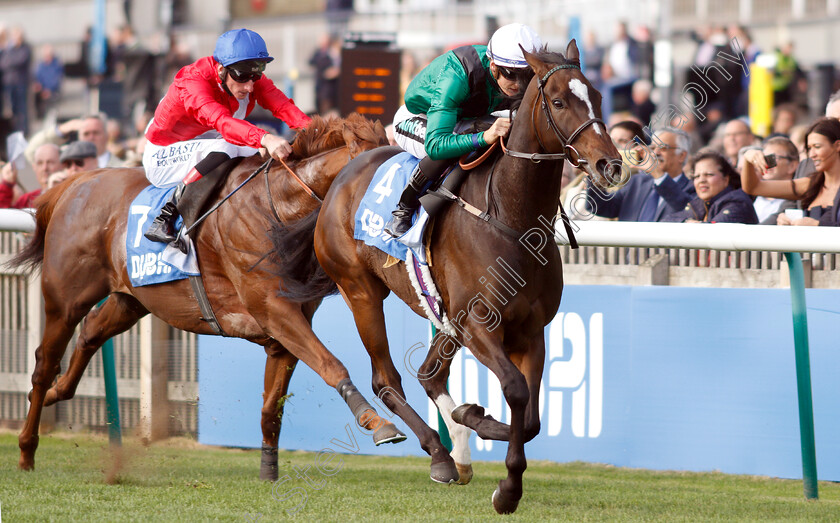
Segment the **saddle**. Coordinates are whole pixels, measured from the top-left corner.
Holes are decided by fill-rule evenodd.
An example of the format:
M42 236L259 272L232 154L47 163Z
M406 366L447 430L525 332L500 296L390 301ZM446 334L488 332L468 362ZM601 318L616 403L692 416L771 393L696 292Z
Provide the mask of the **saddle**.
M482 149L468 153L461 157L440 180L430 187L424 195L419 198L420 203L432 219L448 204L452 202L451 194L457 194L457 191L469 172L490 157L496 148L496 143ZM493 116L487 116L479 118L459 121L454 131L457 134L472 134L489 129L497 118ZM443 187L443 192L439 189Z
M188 228L196 224L209 204L219 192L229 174L243 159L242 157L235 157L226 160L210 172L187 186L186 198L182 198L177 207L183 219L183 227Z

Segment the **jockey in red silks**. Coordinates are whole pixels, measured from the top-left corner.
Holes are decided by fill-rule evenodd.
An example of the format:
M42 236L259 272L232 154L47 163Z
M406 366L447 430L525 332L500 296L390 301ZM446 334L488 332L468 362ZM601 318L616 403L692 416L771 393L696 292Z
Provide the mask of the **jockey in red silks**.
M285 159L291 152L291 146L284 138L267 132L244 120L258 103L292 128L304 128L310 120L271 80L263 75L267 63L274 59L269 55L263 37L245 28L226 32L219 37L212 57L205 57L181 69L157 108L145 134L147 141L143 157L143 163L148 180L157 187L169 187L178 184L170 200L166 203L145 234L148 239L166 243L175 241L177 235L174 227L177 216L187 209L201 209L216 183L194 183L230 158L251 156L263 147L275 159Z

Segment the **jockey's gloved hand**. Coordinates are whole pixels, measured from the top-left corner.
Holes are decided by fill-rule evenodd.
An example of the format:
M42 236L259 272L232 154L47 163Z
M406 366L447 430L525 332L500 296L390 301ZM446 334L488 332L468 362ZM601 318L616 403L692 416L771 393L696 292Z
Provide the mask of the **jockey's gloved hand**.
M287 140L279 136L271 134L265 134L261 141L261 146L266 149L266 150L271 157L278 160L282 160L289 156L292 150L291 146Z
M501 137L506 137L510 129L511 121L509 118L498 118L488 130L484 131L483 136L485 142L489 145L497 141Z

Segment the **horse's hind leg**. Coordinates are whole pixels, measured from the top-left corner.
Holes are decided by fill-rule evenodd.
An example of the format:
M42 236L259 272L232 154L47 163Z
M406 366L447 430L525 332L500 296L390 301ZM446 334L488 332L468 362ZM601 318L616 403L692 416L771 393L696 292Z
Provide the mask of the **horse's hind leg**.
M387 407L404 421L418 437L421 446L432 458L430 476L434 481L442 483L451 483L459 481L459 474L453 459L440 441L439 435L429 427L426 423L407 402L401 383L401 378L391 358L386 333L386 327L382 303L386 293L376 290L380 284L361 277L356 279L348 279L339 285L352 311L358 332L371 359L372 369L372 384L374 392L384 402Z
M429 397L436 405L444 421L452 442L452 450L450 454L454 460L459 476L458 483L464 485L469 483L473 474L469 441L470 431L465 425L453 422L452 415L455 405L447 389L447 383L450 372L451 361L456 351L460 348L460 344L452 338L440 333L433 338L432 346L426 359L418 371L417 377Z
M267 303L261 298L248 308L252 311L261 311L255 318L260 322L266 334L277 340L291 353L314 371L329 385L335 388L350 408L359 426L372 431L375 444L404 441L405 437L393 423L380 417L353 384L346 368L323 344L314 333L311 326L311 319L316 304L296 304L283 299L272 300Z
M42 341L35 353L36 362L32 377L32 389L29 395L30 405L25 424L19 436L19 447L21 451L19 467L24 470L34 469L34 456L39 441L38 430L46 392L59 372L60 361L73 334L75 328L82 317L96 300L95 294L97 290L92 288L86 300L82 296L75 304L67 305L63 299L58 299L45 287L44 291L45 307L45 327Z
M276 481L278 477L278 442L282 423L282 419L289 383L298 359L277 342L272 340L264 347L267 356L264 379L264 404L262 409L261 426L263 436L260 472L260 480Z
M109 296L103 305L92 310L85 318L66 373L60 376L56 382L47 392L44 399L44 406L48 406L60 401L69 399L73 397L84 372L92 357L105 341L127 330L149 312L141 305L137 299L127 294L116 293Z

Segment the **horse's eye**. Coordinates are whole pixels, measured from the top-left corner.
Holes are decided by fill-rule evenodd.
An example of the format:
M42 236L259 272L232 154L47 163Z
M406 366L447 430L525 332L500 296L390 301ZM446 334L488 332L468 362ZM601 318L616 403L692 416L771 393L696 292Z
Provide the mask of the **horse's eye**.
M565 106L562 100L558 99L556 99L552 101L553 106L557 109L563 109Z

